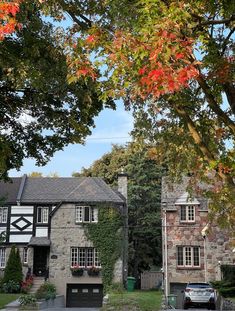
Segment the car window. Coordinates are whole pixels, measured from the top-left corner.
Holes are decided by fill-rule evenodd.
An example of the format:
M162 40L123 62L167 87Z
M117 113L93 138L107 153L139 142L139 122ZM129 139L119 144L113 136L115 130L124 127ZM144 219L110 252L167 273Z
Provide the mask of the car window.
M211 285L210 284L202 283L189 283L187 286L187 288L211 288Z

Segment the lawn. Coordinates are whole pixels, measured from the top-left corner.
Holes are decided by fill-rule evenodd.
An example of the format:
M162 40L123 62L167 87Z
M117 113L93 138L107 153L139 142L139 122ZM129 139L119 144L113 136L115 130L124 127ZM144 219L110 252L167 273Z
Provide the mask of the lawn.
M122 311L126 310L135 311L155 311L160 310L160 308L162 300L162 293L159 291L142 291L126 292L126 291L122 293L112 293L109 295L109 299L108 304L103 307L101 311L117 310Z
M4 308L5 305L17 299L20 295L18 294L4 294L0 293L0 309Z

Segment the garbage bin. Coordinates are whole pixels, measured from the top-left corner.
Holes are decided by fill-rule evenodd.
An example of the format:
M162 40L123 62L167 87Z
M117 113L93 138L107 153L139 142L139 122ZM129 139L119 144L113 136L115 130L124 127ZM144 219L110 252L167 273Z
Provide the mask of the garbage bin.
M172 307L176 308L176 301L177 295L171 294L169 295L168 296L168 305L172 306Z
M133 277L127 277L127 290L128 292L132 292L134 289L135 282L135 278Z

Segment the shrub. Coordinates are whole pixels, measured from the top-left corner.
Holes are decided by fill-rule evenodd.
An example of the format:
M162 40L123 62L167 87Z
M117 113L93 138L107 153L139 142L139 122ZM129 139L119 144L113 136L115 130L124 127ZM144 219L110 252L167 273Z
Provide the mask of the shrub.
M218 290L218 291L222 296L226 298L227 297L231 297L235 296L235 280L231 281L225 280L221 280L223 281L216 281L212 282L214 288Z
M29 305L32 306L36 306L36 301L37 303L36 297L33 295L21 295L19 298L20 305L23 306Z
M47 299L45 300L54 299L56 296L56 288L54 284L47 282L43 283L36 293L35 296L38 299Z
M114 283L110 286L109 287L109 291L110 291L117 294L121 294L125 291L124 287L122 283Z
M19 283L12 280L9 281L5 283L3 283L2 288L3 292L6 293L16 293L20 292L20 285Z
M18 248L17 250L14 244L11 249L9 257L7 262L6 267L4 272L3 283L9 283L9 281L12 281L20 285L23 279L22 266Z
M25 281L24 280L21 284L21 289L22 293L28 293L33 284L33 276L28 277Z

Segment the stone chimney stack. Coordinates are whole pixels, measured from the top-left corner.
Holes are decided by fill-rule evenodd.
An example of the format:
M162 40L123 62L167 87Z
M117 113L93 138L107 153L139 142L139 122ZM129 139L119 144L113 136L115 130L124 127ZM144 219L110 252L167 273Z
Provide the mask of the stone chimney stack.
M127 175L128 174L124 173L123 168L120 173L118 175L118 190L125 198L127 202Z

